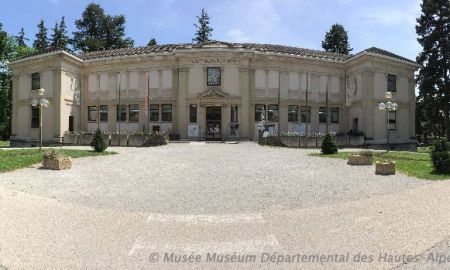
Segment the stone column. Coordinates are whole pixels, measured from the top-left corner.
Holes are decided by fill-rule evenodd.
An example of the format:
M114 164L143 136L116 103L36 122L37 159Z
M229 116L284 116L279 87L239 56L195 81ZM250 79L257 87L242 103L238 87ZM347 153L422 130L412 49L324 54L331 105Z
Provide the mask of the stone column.
M362 78L361 89L360 88L361 93L361 97L362 109L361 115L360 124L367 137L374 138L374 104L373 100L374 80L374 75L372 71L363 71L361 74Z
M188 89L189 69L185 67L178 69L178 87L177 104L176 108L177 112L177 121L176 119L178 133L182 139L187 139L187 130L186 101L187 93Z
M240 122L240 136L243 138L252 138L253 130L252 131L253 126L252 116L250 105L250 93L254 88L254 84L252 81L252 79L254 83L254 79L250 74L250 69L247 67L241 67L239 70L240 85L241 103L241 108L238 108L241 110L240 114L241 118L237 120Z

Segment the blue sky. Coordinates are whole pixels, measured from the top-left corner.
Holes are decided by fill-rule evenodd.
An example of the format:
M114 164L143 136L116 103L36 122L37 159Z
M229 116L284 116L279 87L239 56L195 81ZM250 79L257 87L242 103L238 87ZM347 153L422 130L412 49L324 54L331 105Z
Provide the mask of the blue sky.
M265 43L289 45L308 48L319 49L325 33L333 23L342 23L349 33L350 43L355 53L372 46L380 47L414 60L421 48L416 40L415 27L416 19L420 14L420 0L306 0L167 0L162 1L146 0L104 0L95 2L100 4L108 14L115 15L122 14L126 16L127 35L133 38L136 46L144 45L154 36L159 44L191 42L193 36L195 17L204 6L211 16L211 25L214 29L213 39L223 41ZM56 21L65 15L69 32L74 31L74 21L80 17L86 5L93 1L85 0L3 0L0 11L0 21L8 33L15 34L23 27L28 38L33 39L40 19L44 19L48 28L52 28Z

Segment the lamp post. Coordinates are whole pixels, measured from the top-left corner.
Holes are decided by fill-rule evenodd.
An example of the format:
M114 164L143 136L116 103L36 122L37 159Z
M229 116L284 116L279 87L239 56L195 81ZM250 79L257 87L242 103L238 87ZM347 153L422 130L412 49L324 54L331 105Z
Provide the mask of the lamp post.
M49 102L47 99L43 98L45 91L45 90L41 88L37 90L38 96L38 98L34 98L31 100L31 104L33 107L37 107L39 110L39 149L42 149L42 125L43 121L42 112L43 108L44 108L48 107L49 103Z
M387 151L388 153L390 149L389 142L390 129L389 124L389 113L398 109L398 104L390 101L392 98L392 93L388 91L385 94L386 101L384 104L383 102L379 103L378 107L380 111L386 111L387 134Z

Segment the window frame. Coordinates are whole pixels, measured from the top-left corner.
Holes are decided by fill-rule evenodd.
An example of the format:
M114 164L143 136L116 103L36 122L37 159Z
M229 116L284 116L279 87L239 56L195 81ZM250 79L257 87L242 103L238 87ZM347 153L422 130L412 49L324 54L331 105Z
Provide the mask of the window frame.
M327 124L328 118L328 114L327 116L328 112L327 107L319 107L319 124ZM325 116L325 121L323 121L323 116Z
M396 118L397 111L388 111L387 114L388 112L388 117L387 121L388 129L391 130L396 130L396 120L397 116ZM393 119L391 119L390 115L394 115Z
M139 122L140 114L140 108L139 104L129 104L128 107L128 121L131 122ZM136 115L136 110L135 108L133 113L132 111L132 107L134 107L137 106L137 118L135 119L131 117Z
M100 105L99 112L99 118L100 122L108 122L108 105ZM105 116L106 114L106 117L104 118L101 116ZM106 110L102 110L105 108L106 106Z
M222 80L221 73L221 67L207 67L206 78L207 82L207 86L221 86L221 78ZM219 83L215 84L210 83L209 76L209 72L213 70L217 70L219 71L219 75L218 82Z
M190 104L189 107L189 123L197 123L198 117L198 108L197 104Z
M119 122L126 122L127 120L127 105L125 104L117 104L116 107L116 121ZM123 116L123 112L125 113L124 116L125 116L123 120L122 120L121 116Z
M279 108L278 104L270 104L268 105L267 114L267 121L272 122L278 122L279 118ZM273 109L275 106L276 108L277 109ZM272 109L271 108L272 106Z
M397 76L393 74L388 74L387 77L387 91L392 92L397 92ZM394 88L391 88L392 87Z
M309 106L301 106L300 109L300 123L311 123L311 107ZM305 121L303 121L303 116L305 117ZM304 114L305 113L307 114Z
M266 105L264 104L255 104L255 121L257 122L261 121L261 115L263 111L264 113L264 118L266 118ZM258 107L262 107L262 111L261 109L258 109Z
M161 104L161 121L164 122L172 122L173 116L173 108L172 104ZM165 108L163 107L167 107L170 108L170 112L165 112ZM169 118L165 118L166 115L170 116Z
M39 72L35 72L37 73L32 73L31 76L31 89L32 91L37 90L41 88L40 83L41 76ZM37 87L35 87L35 84L37 84Z
M159 122L160 116L160 110L159 112L160 107L159 104L150 104L149 112L150 114L150 122ZM155 114L153 113L156 112L156 120L153 120L155 119L151 117ZM154 109L155 107L156 109L156 110Z
M97 106L95 105L93 106L88 106L88 122L97 122L98 115ZM93 117L94 119L93 121L91 117L91 109L93 109L95 110L92 110L92 113L95 113L95 117Z
M38 107L33 107L32 105L31 110L31 128L39 128L40 126L40 112Z
M333 124L339 124L340 121L339 108L335 107L334 108L330 108L330 123ZM337 121L334 121L333 117L333 113L337 113Z
M299 121L299 106L297 105L288 105L288 123L298 123ZM292 112L295 111L295 114ZM294 110L292 109L290 108L294 108Z

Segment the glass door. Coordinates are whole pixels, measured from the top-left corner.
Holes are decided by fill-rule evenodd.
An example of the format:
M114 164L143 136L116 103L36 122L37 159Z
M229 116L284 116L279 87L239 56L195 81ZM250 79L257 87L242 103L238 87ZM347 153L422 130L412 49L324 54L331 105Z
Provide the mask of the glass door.
M221 108L222 110L221 106L207 106L206 109L206 140L221 140Z

